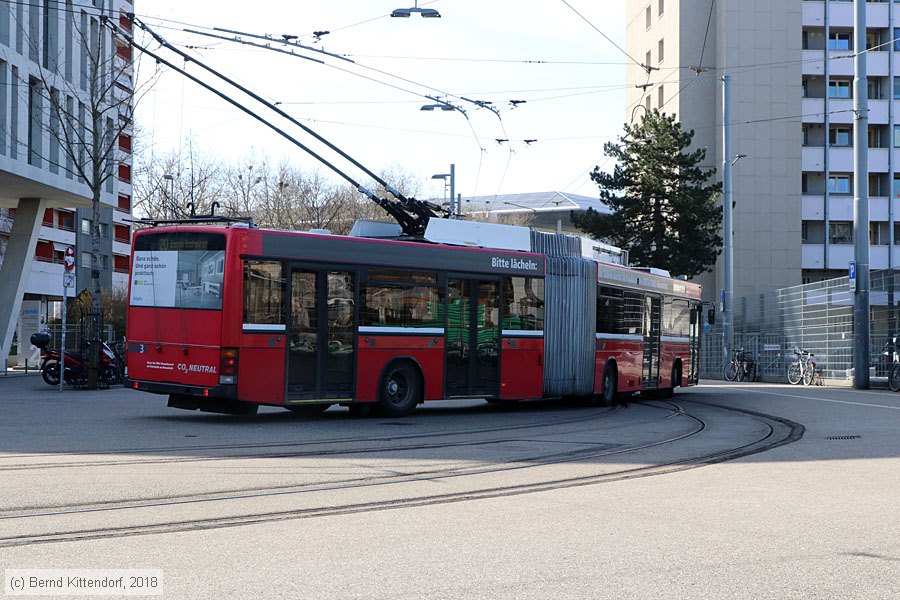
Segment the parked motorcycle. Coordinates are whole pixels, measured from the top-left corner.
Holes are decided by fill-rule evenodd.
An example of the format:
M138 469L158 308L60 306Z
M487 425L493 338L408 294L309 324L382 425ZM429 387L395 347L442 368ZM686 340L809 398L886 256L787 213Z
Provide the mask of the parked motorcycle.
M41 365L41 372L43 380L49 385L58 387L60 380L60 361L61 357L58 351L48 348L50 339L49 335L45 333L32 334L30 343L40 349L42 358ZM123 383L124 379L124 366L118 355L106 342L102 342L100 360L100 375L104 383L111 385ZM88 370L88 358L80 353L66 352L63 376L66 383L74 386L83 385L87 382Z

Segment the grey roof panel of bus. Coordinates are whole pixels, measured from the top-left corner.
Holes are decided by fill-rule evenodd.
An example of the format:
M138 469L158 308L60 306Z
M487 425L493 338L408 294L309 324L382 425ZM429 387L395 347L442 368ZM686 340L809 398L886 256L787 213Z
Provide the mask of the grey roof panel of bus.
M574 211L581 212L591 208L604 214L612 214L610 208L596 197L573 194L555 191L468 197L462 196L462 212L482 212L505 213Z

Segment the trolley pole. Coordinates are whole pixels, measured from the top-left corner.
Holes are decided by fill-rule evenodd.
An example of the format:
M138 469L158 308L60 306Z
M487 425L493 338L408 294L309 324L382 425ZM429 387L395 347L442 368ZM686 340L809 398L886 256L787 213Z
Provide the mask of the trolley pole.
M732 302L733 290L733 235L732 212L732 167L731 134L731 76L725 74L722 78L723 86L723 236L723 268L724 276L723 303L723 372L728 363L730 352L733 346Z
M852 386L856 389L866 389L870 388L869 371L870 354L869 345L869 231L868 182L868 118L866 30L866 0L854 0L856 16L854 42L855 61L854 100L854 254L856 265L856 289L854 295L853 354L854 377Z

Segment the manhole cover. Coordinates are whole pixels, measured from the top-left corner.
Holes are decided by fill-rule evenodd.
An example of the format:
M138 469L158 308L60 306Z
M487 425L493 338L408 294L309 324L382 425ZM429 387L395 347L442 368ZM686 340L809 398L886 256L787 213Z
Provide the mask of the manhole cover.
M825 440L850 440L859 439L862 437L859 435L843 435L841 436L826 436Z

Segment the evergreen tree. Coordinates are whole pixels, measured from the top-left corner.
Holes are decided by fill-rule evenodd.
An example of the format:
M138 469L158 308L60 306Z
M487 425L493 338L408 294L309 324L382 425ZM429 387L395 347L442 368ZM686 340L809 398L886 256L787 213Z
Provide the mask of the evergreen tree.
M691 143L693 132L685 132L673 117L654 110L637 123L624 125L625 134L618 141L605 143L604 154L618 161L612 174L602 172L595 167L590 178L599 185L601 199L612 209L612 215L601 214L591 209L581 215L572 213L574 225L591 236L628 250L631 262L636 265L666 269L674 276L683 275L692 277L710 270L721 250L722 208L714 205L722 184L706 184L716 169L704 169L699 166L705 159L706 149L685 152Z

